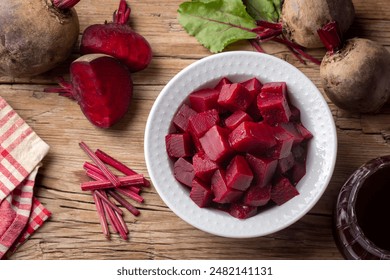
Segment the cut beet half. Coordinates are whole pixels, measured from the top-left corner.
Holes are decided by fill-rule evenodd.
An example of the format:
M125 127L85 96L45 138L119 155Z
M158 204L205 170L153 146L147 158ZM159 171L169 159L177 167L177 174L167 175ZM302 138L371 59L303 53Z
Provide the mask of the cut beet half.
M166 135L165 139L166 145L166 149L169 156L173 158L188 157L193 155L193 147L192 140L191 136L187 133L179 133L175 134L170 134Z
M217 109L218 108L218 104L217 102L219 94L219 91L214 89L206 88L207 89L202 89L194 92L189 95L189 99L192 110L193 109L198 112L201 112L213 109Z
M227 139L228 137L229 130L225 128L215 125L206 132L204 136L199 139L202 147L204 151L208 156L212 160L216 162L221 162L227 159L231 156L233 151L230 146Z
M238 83L234 83L232 84L228 84L223 86L220 92L218 99L218 104L224 108L233 112L238 110L245 111L249 106L254 98L250 93L245 87Z
M220 120L219 114L217 110L213 109L212 110L208 110L203 112L198 113L195 115L190 117L189 120L188 130L194 137L199 138L203 136L209 129L215 125L219 124Z

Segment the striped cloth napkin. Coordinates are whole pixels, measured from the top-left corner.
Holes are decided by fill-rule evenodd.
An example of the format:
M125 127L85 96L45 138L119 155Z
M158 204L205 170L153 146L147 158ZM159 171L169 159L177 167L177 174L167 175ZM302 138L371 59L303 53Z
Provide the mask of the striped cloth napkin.
M27 124L9 105L4 99L0 97L0 259L5 258L6 253L12 253L35 231L49 218L51 214L34 196L33 191L35 179L41 161L48 152L49 147Z

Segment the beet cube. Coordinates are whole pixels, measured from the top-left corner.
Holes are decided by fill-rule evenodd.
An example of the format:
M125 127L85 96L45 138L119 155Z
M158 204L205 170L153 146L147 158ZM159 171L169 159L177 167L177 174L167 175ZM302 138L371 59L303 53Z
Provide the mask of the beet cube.
M297 129L301 134L304 140L308 140L312 138L313 136L311 132L305 128L302 124L298 123L296 124L295 125Z
M188 126L189 118L194 115L198 113L197 112L184 103L179 109L175 115L173 119L173 123L178 130L182 132L188 131L187 130Z
M262 84L259 80L255 78L251 78L251 79L241 82L240 84L244 86L250 93L253 97L257 96L257 95L260 91L263 85Z
M217 124L219 124L220 119L219 116L218 111L214 109L210 110L198 113L194 115L189 118L188 128L190 133L195 137L199 138L203 136L211 127Z
M166 149L169 156L174 158L187 157L192 156L193 154L193 145L191 136L187 133L179 133L175 134L170 134L166 135L165 139L166 145Z
M214 174L212 177L211 182L211 188L213 192L214 196L214 197L213 201L219 203L231 203L236 201L240 199L243 193L241 191L233 189L229 189L226 182L225 173L223 170L218 169Z
M293 135L294 139L293 144L296 145L302 142L304 139L302 135L298 130L295 123L290 122L288 123L284 123L279 125L282 127L286 130L292 135Z
M294 160L297 162L305 163L306 157L306 150L302 145L299 145L293 146L292 151L293 157L294 155Z
M290 169L289 173L289 177L291 181L294 186L297 185L300 180L305 176L306 172L306 167L305 163L297 162L295 162L294 166Z
M275 125L279 123L284 123L288 122L291 115L291 111L289 107L286 93L287 91L285 83L269 83L272 84L277 84L274 86L266 86L270 84L264 85L260 93L257 97L257 105L259 109L261 114L266 122L271 125Z
M214 89L206 88L207 89L202 89L194 92L189 95L190 104L192 108L193 109L198 112L201 112L213 109L216 109L218 106L217 99L218 101L219 91Z
M225 78L222 78L214 88L215 89L219 91L221 90L224 85L228 84L232 84L232 83L228 78L224 77Z
M229 130L225 128L215 125L206 132L203 137L199 139L202 147L204 151L208 156L212 160L216 162L220 162L226 159L231 155L233 151L231 148L227 139L228 137Z
M246 219L251 217L257 214L257 208L258 207L245 205L241 203L234 203L230 206L229 213L230 215L236 218L241 219Z
M231 130L233 130L240 124L245 121L253 121L253 120L248 114L243 111L239 111L241 110L237 111L236 111L225 120L225 126Z
M202 208L210 206L211 203L213 198L213 194L210 187L199 179L195 178L192 183L192 187L190 193L190 197L198 206Z
M193 156L193 165L196 178L197 177L201 179L206 182L210 181L212 176L214 173L218 168L218 167L217 163L213 161L203 152L199 152Z
M192 187L192 182L195 176L193 165L185 159L183 158L179 158L174 164L174 176L176 180L189 187Z
M274 127L274 136L277 142L276 146L271 149L271 153L270 153L273 158L280 159L288 156L291 152L292 147L295 139L294 135L287 130L283 128L285 127L280 126L276 126L278 127Z
M243 198L243 202L245 205L252 206L263 206L267 204L270 200L271 198L271 189L272 185L270 184L265 185L267 186L261 186L254 184L245 192Z
M291 113L290 120L290 121L295 122L299 122L300 120L300 110L296 107L290 104L289 105Z
M237 155L231 161L228 166L226 170L226 181L228 188L236 189L239 190L244 191L248 189L253 179L253 174L251 169L243 156Z
M280 177L275 183L272 187L271 192L271 200L275 202L279 206L283 204L299 194L298 190L292 185L288 179L284 177Z
M252 101L254 97L250 93L245 87L238 83L234 83L232 84L228 84L223 86L221 90L217 101L219 105L231 111L235 111L239 110L246 111Z
M258 123L252 122L243 122L229 134L229 142L232 148L237 151L244 152L249 152L261 154L266 152L266 150L276 145L276 141L273 135L273 128L269 126L263 122Z
M249 165L250 166L254 176L254 184L260 186L258 187L263 187L270 183L271 180L275 173L277 166L278 162L276 159L268 158L257 157L251 154L247 154L246 159Z
M253 102L250 105L246 111L251 117L252 117L253 121L258 122L263 120L263 118L259 109L257 105L257 98L255 98Z
M283 174L287 173L294 165L295 162L294 157L292 153L291 153L286 157L281 159L280 158L278 162L278 166L277 168L280 173Z

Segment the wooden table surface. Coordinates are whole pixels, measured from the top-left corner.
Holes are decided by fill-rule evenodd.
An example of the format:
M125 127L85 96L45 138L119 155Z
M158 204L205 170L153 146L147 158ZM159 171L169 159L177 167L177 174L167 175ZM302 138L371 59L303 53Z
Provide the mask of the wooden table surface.
M106 130L95 128L85 118L76 103L55 94L43 93L45 87L55 84L57 75L67 76L69 63L79 55L77 45L71 58L59 67L43 75L27 79L12 79L0 76L0 94L51 147L39 172L35 189L37 198L53 213L51 219L31 237L11 258L16 259L342 259L332 237L332 210L339 190L343 183L355 169L368 160L381 155L390 154L390 106L386 106L378 115L367 115L351 114L341 110L327 100L337 126L338 140L338 157L333 177L324 195L312 210L295 224L277 233L264 237L238 240L214 236L194 228L175 215L163 202L153 187L142 192L146 203L137 204L142 214L136 218L127 212L125 217L130 233L128 241L123 241L116 235L112 235L111 240L106 240L102 233L91 194L80 191L80 183L87 180L81 167L88 158L77 144L82 140L94 148L100 148L113 155L137 171L148 176L144 159L143 146L145 124L152 105L166 83L183 68L199 59L211 54L184 31L177 21L177 9L182 0L129 0L132 11L131 26L149 40L154 52L153 61L147 69L133 75L135 96L129 113L118 125ZM355 0L356 18L350 36L357 35L381 42L390 50L390 8L388 0ZM76 6L82 31L89 25L110 20L119 0L83 0ZM319 66L312 64L302 65L282 46L272 43L262 45L267 52L285 60L299 68L322 90L319 78ZM248 42L232 45L226 50L253 50ZM309 51L320 60L324 54L323 49Z

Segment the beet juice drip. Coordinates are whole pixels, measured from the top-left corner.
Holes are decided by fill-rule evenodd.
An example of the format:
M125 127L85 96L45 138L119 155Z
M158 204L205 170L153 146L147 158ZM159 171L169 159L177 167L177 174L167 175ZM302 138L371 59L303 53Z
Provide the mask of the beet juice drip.
M372 175L366 179L359 191L355 205L357 221L362 230L367 238L373 242L376 246L390 251L390 223L387 221L390 214L390 183L388 178L390 171L390 167L386 167L380 169Z

